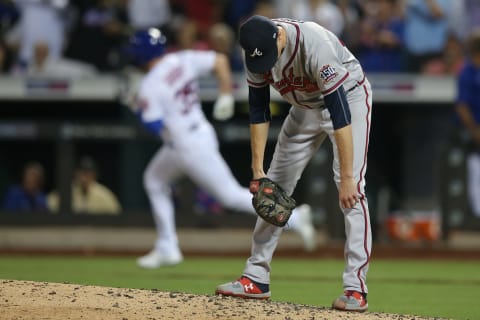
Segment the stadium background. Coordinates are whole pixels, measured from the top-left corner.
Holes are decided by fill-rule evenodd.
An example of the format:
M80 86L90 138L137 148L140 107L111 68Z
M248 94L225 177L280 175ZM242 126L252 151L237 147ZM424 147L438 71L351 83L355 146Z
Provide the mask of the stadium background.
M7 235L15 234L19 227L35 230L59 226L67 228L84 226L97 228L124 227L154 228L149 207L142 185L143 169L161 142L144 132L126 106L129 95L134 89L139 77L118 60L117 64L97 65L99 72L89 76L77 77L32 75L23 71L23 65L10 56L9 68L0 78L0 194L4 194L8 186L18 181L24 164L31 160L39 161L45 168L46 175L45 192L58 189L62 198L60 214L0 212L0 223L5 231L1 248L13 251L18 240ZM452 123L455 92L455 74L451 72L409 72L402 70L394 72L367 72L374 89L374 106L367 179L376 243L427 245L449 239L450 231L468 231L475 236L480 229L479 219L471 213L466 199L465 174L463 162L464 146L456 137L456 128ZM312 162L301 181L295 195L298 200L311 203L314 208L316 226L326 239L342 240L343 228L331 179L328 147L324 146ZM69 188L75 163L79 156L89 153L98 163L101 181L119 197L123 210L119 216L94 216L73 214L70 209ZM242 69L235 71L237 108L235 118L227 123L214 122L221 142L222 153L240 182L245 186L250 178L247 104L247 94ZM177 223L179 228L194 229L251 228L253 221L232 212L215 213L192 210L196 189L187 181L181 181L175 188L187 195L178 205ZM115 22L123 25L122 36L133 29L123 11L117 9L129 1L50 2L45 5L75 5L81 14L95 8L102 12L114 12ZM171 1L172 19L182 15L197 22L201 34L212 22L195 11L203 4L215 8L217 2ZM281 8L282 1L244 1L241 13L268 13ZM204 110L209 117L217 85L207 77L201 83ZM416 220L423 220L441 229L426 236L410 234ZM272 137L289 108L273 93L276 116L273 122ZM10 21L2 19L2 48L9 31L20 19L17 12ZM231 14L241 2L231 1L225 9L224 20L232 24ZM39 239L31 235L31 248L38 248ZM121 44L123 37L112 37L117 45ZM362 5L363 1L351 1L352 6ZM3 0L2 5L8 6L15 2ZM333 5L340 6L343 1L331 1ZM192 45L201 47L206 43L200 41ZM187 25L188 20L181 20L180 25ZM67 49L66 56L72 59L72 54ZM390 229L392 224L400 229Z
M149 159L161 143L144 132L123 102L122 94L126 87L135 86L137 77L127 79L114 76L105 76L100 78L73 81L66 79L37 79L35 90L30 88L29 79L16 80L1 78L2 120L0 124L0 145L2 157L2 189L11 181L17 179L23 164L33 157L43 163L48 173L46 189L61 186L59 190L68 190L76 159L83 154L91 154L98 162L101 182L109 186L119 197L123 210L119 216L97 216L73 214L65 200L60 214L3 212L0 217L5 231L2 246L4 250L15 251L15 243L24 250L39 249L41 233L29 232L31 242L19 236L19 227L33 228L37 230L54 226L98 228L105 230L128 227L154 230L148 202L142 186L142 172ZM452 141L450 123L455 80L451 77L435 78L417 75L371 75L373 87L376 93L369 158L368 179L370 202L377 244L408 243L430 245L441 240L440 235L447 241L451 231L478 231L478 220L470 213L464 192L452 194L452 186L464 182L463 165L447 162L452 155L462 151L461 146ZM336 201L328 159L331 155L324 145L301 180L296 195L297 199L310 203L314 207L316 225L320 234L319 241L325 244L329 240L342 240L343 227ZM237 107L234 119L225 123L214 121L221 143L221 149L234 174L243 185L248 185L249 176L249 137L245 86L240 75L236 75L236 94ZM254 220L234 212L198 212L195 208L195 187L185 178L174 187L186 197L177 203L177 224L179 229L221 232L232 229L250 229ZM442 222L443 230L435 239L426 237L396 239L387 226L392 217L414 220L422 217ZM76 250L95 250L95 244L89 239L83 247L78 234L70 245L68 238L60 243L48 245L43 249ZM210 77L201 81L205 112L209 115L217 84ZM274 94L274 108L278 113L273 122L273 134L288 109ZM105 237L98 237L97 250L109 250L105 245ZM149 247L140 245L127 247L125 251L140 251ZM118 241L110 250L121 251L122 240ZM203 249L199 251L208 251L210 244L206 243ZM270 154L274 143L269 143ZM187 250L192 247L184 241Z

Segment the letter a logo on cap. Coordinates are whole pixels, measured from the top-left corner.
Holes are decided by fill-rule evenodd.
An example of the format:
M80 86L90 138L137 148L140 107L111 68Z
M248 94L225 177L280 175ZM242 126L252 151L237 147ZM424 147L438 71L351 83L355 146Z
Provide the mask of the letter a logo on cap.
M251 55L250 53L250 57L254 58L256 56L262 56L263 54L262 52L257 49L259 48L255 48L255 49Z

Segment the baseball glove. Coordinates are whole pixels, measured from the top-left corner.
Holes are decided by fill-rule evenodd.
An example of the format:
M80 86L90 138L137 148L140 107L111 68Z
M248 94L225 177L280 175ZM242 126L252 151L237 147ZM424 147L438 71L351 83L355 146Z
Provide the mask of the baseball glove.
M260 178L250 182L250 191L253 195L252 204L257 214L266 221L271 224L281 227L285 226L289 219L296 204L295 200L291 197L275 182L268 178Z

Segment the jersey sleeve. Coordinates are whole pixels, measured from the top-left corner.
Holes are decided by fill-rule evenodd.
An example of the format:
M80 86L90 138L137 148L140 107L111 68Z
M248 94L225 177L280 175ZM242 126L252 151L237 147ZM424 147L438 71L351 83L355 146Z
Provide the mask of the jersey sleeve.
M266 77L264 76L266 75L253 73L247 70L246 73L247 78L247 82L248 86L255 88L261 88L269 85L269 83Z
M310 37L312 40L305 47L314 52L314 54L309 54L309 59L307 62L309 70L313 78L315 78L320 89L324 96L330 94L341 86L349 76L348 70L344 67L342 62L340 59L341 49L343 48L343 44L337 38L332 35L329 35L326 30L319 29L318 31L313 31L325 34L323 36Z
M196 77L204 76L210 73L214 68L216 56L216 52L208 50L209 51L199 50L188 50L184 52L183 60L184 59L183 63L188 64L191 70Z

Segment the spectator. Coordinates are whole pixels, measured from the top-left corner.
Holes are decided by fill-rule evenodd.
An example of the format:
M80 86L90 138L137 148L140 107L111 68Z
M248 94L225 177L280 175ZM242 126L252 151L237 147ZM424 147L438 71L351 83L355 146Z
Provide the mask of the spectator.
M121 206L113 192L109 190L106 186L100 184L97 180L98 171L97 166L93 159L89 157L82 157L79 162L75 173L75 177L72 186L72 210L74 213L85 214L107 214L114 215L119 214L121 210ZM59 206L59 198L58 193L55 191L48 195L48 206L52 212L58 212Z
M276 11L276 16L279 17L290 17L291 15L291 5L292 5L290 1L280 0L272 0L272 5L275 7Z
M262 15L270 18L274 18L278 16L277 13L277 8L276 8L271 0L257 0L252 15Z
M96 71L94 67L84 63L60 57L56 59L50 57L50 49L47 43L43 42L36 42L34 49L34 55L32 61L27 67L26 74L30 76L53 77L65 77L72 78L86 76L90 76L96 74Z
M235 34L231 28L227 24L221 23L217 23L210 28L209 33L209 47L213 50L224 54L229 57L230 65L232 71L243 71L243 62L241 54L241 49L235 41Z
M456 1L452 1L451 8L451 12L449 16L449 32L461 39L465 41L468 36L469 30L467 30L468 20L466 10L467 0L458 0Z
M174 35L174 45L168 48L168 52L183 50L191 49L198 50L206 50L208 47L208 43L204 40L202 38L199 32L198 25L194 20L185 17L177 19L175 24L172 27Z
M136 31L146 29L150 27L157 27L164 30L172 18L171 8L168 0L127 0L127 12L130 26Z
M370 9L361 24L360 35L360 44L358 50L358 57L366 72L399 72L404 70L402 49L403 45L404 23L402 19L396 15L397 0L378 0L376 1L370 1Z
M18 185L14 185L9 188L4 199L3 208L4 210L25 212L32 211L47 211L46 197L43 191L44 175L44 168L39 162L28 162L23 169L21 183Z
M0 38L0 74L8 74L10 71L12 64L12 53L9 47L3 42L2 42Z
M423 69L424 73L435 75L443 75L447 74L458 75L463 67L465 61L464 48L464 44L456 35L452 33L448 38L443 52L441 57L432 60L426 63Z
M242 1L226 1L226 5L222 8L224 9L223 16L223 22L230 26L233 30L237 31L240 24L246 19L255 14L262 14L269 17L273 17L278 16L278 11L286 11L290 10L291 5L289 2L282 0L244 0Z
M19 12L17 8L13 3L11 0L0 0L0 40L4 34L16 23L19 18Z
M466 18L467 21L466 30L473 30L480 26L480 2L477 0L464 0L465 2L465 12L467 17Z
M406 6L405 27L405 46L408 54L407 67L408 71L413 72L422 72L425 64L432 60L440 58L445 47L449 31L449 15L451 8L451 0L407 0Z
M296 1L292 10L292 16L296 19L307 21L314 21L332 32L337 36L341 36L344 29L345 23L343 15L338 6L332 3L328 0L304 0L300 1Z
M359 9L356 1L348 0L337 0L336 2L339 9L342 14L344 21L344 25L343 32L340 38L345 42L347 46L353 50L357 47L359 39L359 34L358 30L360 30L359 26L361 21L360 16Z
M445 66L445 73L449 74L458 75L463 67L465 63L465 47L464 43L457 37L451 34L447 41L446 48L444 52L443 58Z
M457 0L452 2L452 12L450 16L450 31L459 39L464 42L466 42L472 30L473 30L477 27L480 27L480 1L476 0Z
M244 0L242 1L228 1L225 9L224 16L224 21L234 30L238 30L238 27L241 21L251 15L254 10L256 5L259 0ZM285 1L283 0L276 0L279 1Z
M467 189L470 206L475 216L480 217L480 80L480 29L476 29L471 35L468 45L469 58L458 77L457 84L457 96L455 108L461 130L465 132L469 142L466 161L467 161Z
M225 9L225 5L227 1L219 0L171 0L177 12L177 14L185 17L195 22L197 31L201 38L205 39L211 26L214 24L222 21ZM233 1L237 3L241 1Z
M57 58L62 55L64 44L66 28L65 14L69 4L69 0L58 1L15 0L20 12L20 20L17 27L16 40L19 45L19 56L18 67L21 69L27 66L31 61L33 57L33 53L35 44L40 41L48 43L51 58Z
M66 50L66 57L85 62L94 66L100 71L105 72L116 70L120 67L121 61L119 52L128 31L128 27L126 15L123 7L115 5L115 2L108 0L93 0L94 5L89 5L82 2L78 5L79 15L70 37L70 42Z

